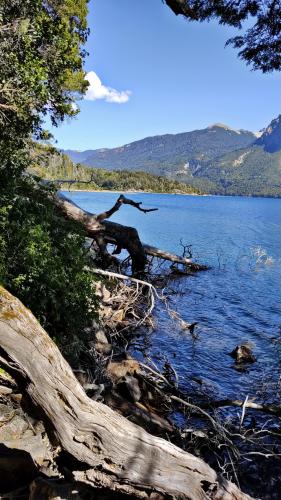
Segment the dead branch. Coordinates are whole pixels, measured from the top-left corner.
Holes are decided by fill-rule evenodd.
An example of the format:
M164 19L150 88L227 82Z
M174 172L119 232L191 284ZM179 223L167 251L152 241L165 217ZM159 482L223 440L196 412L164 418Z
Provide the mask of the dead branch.
M130 204L142 211L148 212L157 209L143 209L139 207L140 204L127 199L121 194L113 208L108 211L98 215L93 214L82 209L71 200L66 197L62 193L58 192L55 197L54 201L66 218L73 219L80 222L83 226L89 237L95 239L104 258L111 257L107 252L106 247L107 243L111 243L116 244L119 250L123 248L127 250L132 260L132 268L133 272L140 273L144 271L147 260L146 255L158 257L162 259L185 265L191 270L197 271L207 269L204 265L198 264L189 259L164 251L149 245L143 244L140 240L137 230L131 227L127 227L117 223L106 220L124 204Z
M141 242L138 233L135 228L127 227L117 223L105 220L98 220L96 215L93 214L82 209L77 205L61 193L58 192L55 197L54 200L56 204L63 213L66 218L72 219L82 223L83 226L89 237L95 239L105 260L107 259L108 255L106 248L106 242L114 243L127 250L131 257L132 261L132 268L133 272L143 272L146 264L146 256Z
M159 372L155 370L153 370L150 366L145 364L141 362L139 362L139 364L143 369L147 370L157 377L157 378L162 380L168 386L173 387L173 386L166 378L166 377Z
M158 257L162 259L177 263L182 264L186 266L190 269L196 271L203 270L207 270L208 266L196 263L190 258L183 257L166 251L164 251L156 247L147 244L143 244L143 247L146 254L154 257Z
M157 296L157 292L154 286L150 283L146 281L142 280L129 276L126 275L113 272L95 268L94 270L90 270L94 273L109 277L133 282L134 283L140 284L149 287Z
M214 429L223 434L224 438L227 442L229 445L233 447L233 444L231 440L228 436L230 434L225 427L224 427L208 413L200 407L184 400L183 399L173 395L170 395L169 398L189 408L194 412L198 413L202 415L210 421Z
M98 215L97 216L97 220L100 222L111 217L114 213L118 211L124 203L125 204L130 205L145 213L158 210L158 208L146 209L141 208L140 206L143 202L136 202L132 200L127 198L123 195L120 195L113 207L109 210L105 212Z
M135 328L144 324L151 314L155 306L155 296L159 297L158 296L157 291L151 283L125 275L112 272L100 269L87 269L94 274L98 274L110 278L126 281L129 281L137 285L137 290L133 302L141 302L139 297L140 293L138 287L139 284L142 288L145 287L146 293L146 302L148 306L145 311L141 318L138 318L138 320L134 325L134 329ZM126 301L122 296L122 305L124 309L129 307L126 305ZM132 306L132 301L128 303ZM131 323L130 327L133 326Z
M229 407L234 406L238 407L251 409L275 415L281 415L281 406L268 404L256 403L253 401L251 401L246 398L245 400L234 400L228 399L217 401L213 401L207 404L205 403L199 405L203 408L210 408Z

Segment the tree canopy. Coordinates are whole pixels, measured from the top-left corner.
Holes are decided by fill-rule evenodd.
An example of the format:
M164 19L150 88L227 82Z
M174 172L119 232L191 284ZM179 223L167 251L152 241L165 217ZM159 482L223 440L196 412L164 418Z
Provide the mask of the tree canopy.
M87 83L84 78L85 74L82 67L85 54L83 47L88 33L86 17L87 13L87 0L24 0L4 0L0 5L0 124L5 125L9 122L9 130L16 125L19 132L40 132L40 122L42 115L49 113L54 124L62 120L65 115L72 115L76 113L73 101L87 89Z
M167 5L171 8L176 15L182 15L192 21L209 21L216 18L220 24L232 26L240 30L244 27L243 22L252 18L252 26L244 30L237 36L228 40L226 44L230 44L239 50L239 56L248 64L252 65L253 69L258 69L265 73L281 69L281 4L280 0L236 0L232 1L222 0L164 0Z

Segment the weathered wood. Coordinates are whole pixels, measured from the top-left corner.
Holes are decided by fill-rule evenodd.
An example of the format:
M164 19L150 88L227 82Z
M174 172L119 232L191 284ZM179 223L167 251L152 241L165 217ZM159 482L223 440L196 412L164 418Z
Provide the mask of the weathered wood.
M123 203L124 204L130 205L132 206L140 211L144 212L142 213L147 213L158 210L158 208L146 209L143 208L139 205L142 205L142 202L136 202L132 200L127 198L123 195L120 195L113 207L109 210L105 212L100 214L97 216L97 220L100 221L107 219L112 215L119 210Z
M106 220L104 220L106 216L112 215L117 209L98 215L93 214L82 209L71 200L66 197L62 193L58 192L55 198L55 203L67 218L75 220L82 223L84 228L88 235L96 241L102 253L105 257L108 255L106 251L106 246L103 242L111 242L116 244L122 248L126 249L131 257L132 261L132 268L133 272L141 272L144 270L146 262L146 256L136 228L124 226L120 224ZM118 205L120 207L123 202Z
M83 470L73 471L74 477L78 480L92 486L126 494L141 498L147 498L153 493L159 493L165 497L197 500L209 498L229 500L234 499L239 500L250 498L240 492L236 486L226 481L219 480L216 472L200 459L178 448L169 442L153 436L104 405L88 398L59 350L31 313L23 304L0 286L0 335L1 357L5 360L5 369L11 369L16 379L20 374L24 382L26 391L35 405L40 407L64 450L83 464Z
M224 400L215 400L208 403L200 403L201 408L209 408L211 409L223 407L230 407L234 406L247 408L247 409L260 411L271 414L281 416L281 406L279 405L259 403L254 401L248 400L238 400L226 399Z
M170 252L165 251L153 246L146 244L143 243L143 247L146 254L154 257L158 257L172 262L182 264L192 269L193 270L204 270L208 269L208 267L204 265L194 262L193 259L188 258L180 256L177 255Z
M133 272L142 272L145 267L147 255L164 259L176 263L182 264L188 267L192 270L199 270L206 269L206 266L194 262L190 259L168 252L162 250L152 246L142 243L136 229L132 227L128 227L105 219L109 217L119 209L124 204L129 204L142 211L147 212L156 209L144 209L140 207L140 204L128 199L121 195L113 207L109 210L101 214L96 215L82 209L71 200L61 193L58 192L55 198L55 203L67 218L75 220L82 223L87 234L97 242L102 253L106 256L106 243L118 244L119 249L125 248L131 257Z

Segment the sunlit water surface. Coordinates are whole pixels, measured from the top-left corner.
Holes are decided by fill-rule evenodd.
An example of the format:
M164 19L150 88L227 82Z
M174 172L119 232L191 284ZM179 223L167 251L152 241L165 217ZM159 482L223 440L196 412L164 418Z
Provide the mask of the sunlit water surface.
M146 194L129 194L132 199L143 202L144 206L149 208L158 207L158 211L144 214L126 205L111 219L124 224L135 226L138 230L142 241L176 253L181 252L180 240L192 245L194 259L211 266L211 270L188 277L177 278L169 285L172 289L168 303L188 322L198 322L196 329L198 339L194 340L188 332L181 329L175 320L170 319L163 306L159 305L155 313L157 323L156 328L146 339L149 354L161 369L165 359L170 361L178 374L181 388L187 393L193 386L217 398L238 398L257 395L259 400L277 401L279 394L279 379L281 372L281 200L276 199ZM98 214L112 206L118 195L114 193L71 192L66 194L83 208ZM234 360L228 355L236 346L245 342L250 342L258 361L240 372L234 366ZM135 342L132 349L136 356L140 356L143 339Z

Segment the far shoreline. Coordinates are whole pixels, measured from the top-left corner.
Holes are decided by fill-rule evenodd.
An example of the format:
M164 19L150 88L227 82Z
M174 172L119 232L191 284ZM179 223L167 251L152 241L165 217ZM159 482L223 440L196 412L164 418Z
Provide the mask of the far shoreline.
M200 194L196 193L171 192L156 192L152 191L132 190L94 190L72 189L60 189L60 191L68 192L101 193L115 193L120 194L124 193L133 194L144 194L167 195L178 195L185 196L208 197L215 197L238 198L267 199L271 199L280 200L281 196L257 195L235 194L218 194L204 193Z
M214 195L193 193L175 192L156 192L152 191L134 190L95 190L73 189L62 189L59 191L70 192L85 192L92 193L118 193L139 194L148 194L169 195L175 195L194 196L216 196Z

